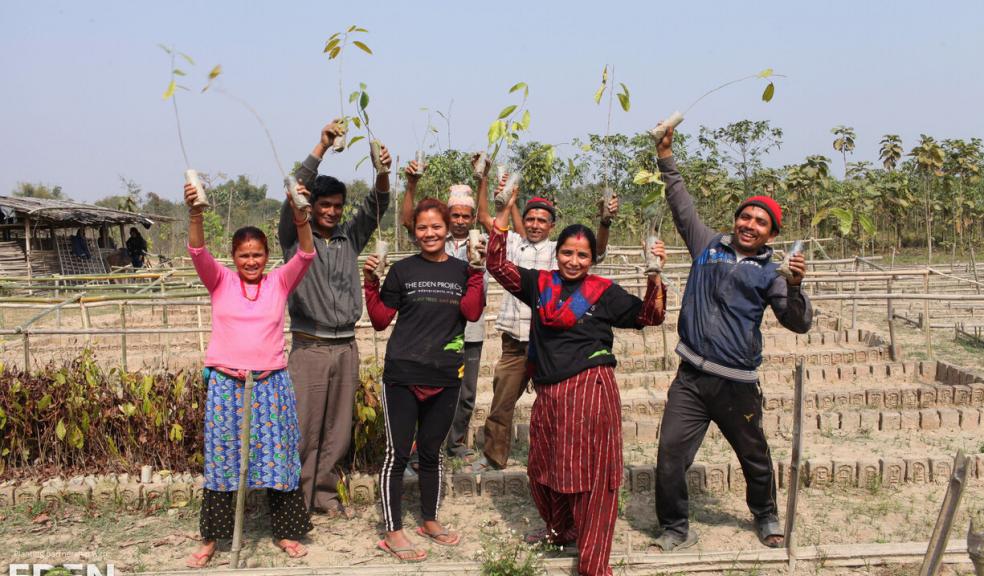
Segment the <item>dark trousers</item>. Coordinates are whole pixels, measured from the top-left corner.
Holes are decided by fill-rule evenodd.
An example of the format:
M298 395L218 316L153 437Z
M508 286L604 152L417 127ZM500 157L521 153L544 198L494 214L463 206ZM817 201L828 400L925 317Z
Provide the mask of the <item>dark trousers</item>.
M660 430L657 466L656 501L657 514L661 528L684 537L689 531L688 487L686 481L686 471L693 462L710 422L714 422L737 454L746 480L746 502L755 519L777 518L776 486L770 452L762 426L762 393L758 384L730 380L702 372L686 362L682 362L670 387Z
M402 529L402 501L404 474L415 435L419 460L419 483L421 512L424 520L436 520L443 481L443 455L441 447L448 434L458 400L459 386L444 388L440 393L420 401L409 387L383 384L383 403L387 441L386 452L379 480L384 521L387 531L396 531Z
M272 534L274 539L300 540L303 536L313 529L301 490L285 491L267 489ZM200 520L200 530L204 541L233 538L236 501L236 491L214 491L204 488Z
M464 367L463 377L457 406L447 441L447 452L449 456L463 457L467 455L469 451L466 442L469 425L474 410L477 391L477 382L479 373L483 342L465 342L463 351Z

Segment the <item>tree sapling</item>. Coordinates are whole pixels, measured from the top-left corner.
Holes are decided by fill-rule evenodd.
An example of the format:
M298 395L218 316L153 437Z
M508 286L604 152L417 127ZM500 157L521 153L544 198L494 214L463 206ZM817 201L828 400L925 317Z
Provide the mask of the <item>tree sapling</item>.
M159 46L170 58L171 77L163 96L164 101L170 100L174 111L179 143L186 169L184 174L186 183L191 184L196 190L196 199L193 204L198 207L206 208L210 205L197 171L191 168L183 139L183 135L177 101L177 97L175 93L177 89L188 90L188 88L177 83L177 78L186 75L184 71L176 66L176 57L180 56L190 65L194 66L194 60L188 55L159 43Z

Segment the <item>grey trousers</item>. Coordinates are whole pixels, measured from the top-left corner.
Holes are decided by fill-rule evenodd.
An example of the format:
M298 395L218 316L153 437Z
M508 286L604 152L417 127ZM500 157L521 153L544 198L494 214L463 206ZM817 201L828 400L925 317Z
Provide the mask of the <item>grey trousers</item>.
M359 381L359 356L355 339L327 340L317 341L294 337L287 366L295 389L298 420L300 428L301 488L308 510L316 512L337 510L338 505L337 483L339 478L334 469L348 451L352 433L355 391Z
M465 457L470 451L466 442L468 429L475 405L483 342L465 342L463 353L464 365L463 377L457 406L452 424L448 435L446 448L449 456L458 457Z

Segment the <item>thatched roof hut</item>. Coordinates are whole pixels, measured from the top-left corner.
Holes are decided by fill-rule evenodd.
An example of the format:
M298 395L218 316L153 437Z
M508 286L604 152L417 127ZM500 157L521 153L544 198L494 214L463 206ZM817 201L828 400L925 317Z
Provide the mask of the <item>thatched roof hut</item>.
M14 197L0 196L0 276L28 276L54 273L71 274L107 272L105 259L118 252L126 241L125 226L140 224L146 229L158 222L174 220L167 217L140 214L71 201L28 197ZM81 230L89 257L79 257L72 253L72 236ZM119 228L119 240L113 238L112 228ZM93 248L89 250L90 234Z

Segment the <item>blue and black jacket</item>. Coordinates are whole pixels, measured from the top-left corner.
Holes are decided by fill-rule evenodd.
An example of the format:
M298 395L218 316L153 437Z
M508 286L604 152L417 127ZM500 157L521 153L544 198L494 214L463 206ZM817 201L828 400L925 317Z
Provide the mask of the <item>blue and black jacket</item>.
M732 380L750 382L758 381L757 370L762 361L762 338L760 327L766 306L771 306L780 324L796 333L806 333L812 324L812 305L798 286L789 286L784 278L777 273L778 263L772 262L773 250L767 246L755 256L741 257L733 247L731 235L713 231L701 221L672 156L658 161L666 189L666 198L671 210L676 228L685 241L693 261L682 302L678 325L680 341L676 349L681 358L701 371Z

